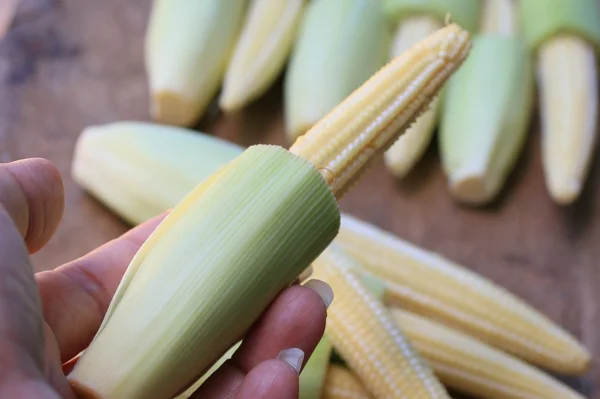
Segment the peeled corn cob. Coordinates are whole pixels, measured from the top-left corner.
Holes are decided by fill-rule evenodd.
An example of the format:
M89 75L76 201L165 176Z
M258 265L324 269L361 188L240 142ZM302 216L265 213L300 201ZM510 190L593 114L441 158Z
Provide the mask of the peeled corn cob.
M328 369L325 381L325 385L322 399L370 399L372 398L357 377L349 370L344 367L332 364Z
M390 37L383 14L378 0L321 0L310 2L307 7L285 77L284 88L284 104L287 139L292 142L338 105L347 96L361 85L384 64L388 58L388 50Z
M439 136L441 158L444 171L448 178L450 191L455 199L465 204L476 205L486 204L496 198L504 185L524 146L533 103L533 72L527 47L521 37L514 33L515 25L511 0L488 0L486 6L482 33L474 37L473 54L447 86L444 97L444 107L441 118Z
M395 33L391 50L391 57L397 56L418 41L440 28L448 15L465 29L474 31L478 24L481 11L481 0L383 0L384 9L397 28ZM418 118L415 122L390 148L385 154L384 158L387 169L397 178L403 178L421 158L430 143L438 121L440 100L436 97L431 103L429 109Z
M537 311L504 289L476 274L436 254L410 244L387 232L346 214L342 218L340 231L335 241L365 266L365 273L372 274L384 280L387 286L386 303L396 305L431 319L439 321L540 366L558 372L569 374L583 373L589 366L590 354L575 338Z
M595 0L520 0L521 12L525 36L533 51L537 52L537 67L542 133L542 159L547 189L551 197L556 203L566 205L574 202L579 196L587 176L597 139L598 98L597 53L600 49L600 3Z
M332 342L335 349L358 377L370 393L377 399L400 398L449 398L446 390L433 374L429 366L414 349L381 301L364 286L353 270L359 268L358 263L335 244L331 244L313 263L314 272L313 277L327 282L333 288L335 299L329 307L325 334Z
M274 81L282 70L293 45L298 26L304 11L305 0L255 0L251 3L243 30L237 43L225 77L220 103L221 108L227 112L239 110L263 94Z
M280 291L292 282L333 239L339 226L339 211L336 201L367 166L371 157L384 151L423 109L448 78L462 63L470 49L469 34L455 25L449 25L424 40L383 68L337 107L287 151L281 147L260 145L251 147L196 187L172 211L142 246L127 269L97 334L67 378L80 396L141 398L150 396L157 399L170 397L189 385L241 337Z
M199 1L177 0L154 0L149 22L145 46L145 63L149 81L151 100L151 113L154 120L161 123L180 126L191 126L197 123L218 90L240 30L248 0L205 0Z
M512 356L491 347L467 335L412 313L394 308L391 312L396 321L421 355L425 358L441 381L450 388L482 398L495 399L524 399L535 398L558 399L584 399L581 395L537 369Z

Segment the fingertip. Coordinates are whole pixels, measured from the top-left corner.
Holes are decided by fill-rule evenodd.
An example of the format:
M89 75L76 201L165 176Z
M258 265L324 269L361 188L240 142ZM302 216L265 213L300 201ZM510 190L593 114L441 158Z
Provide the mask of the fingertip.
M28 248L31 253L37 252L48 242L58 227L64 213L64 187L61 175L55 165L45 158L30 158L11 162L1 166L11 173L17 183L18 187L8 187L8 189L16 190L20 189L26 202L25 204L18 204L16 208L21 208L21 212L28 212L26 225L16 226L25 234L24 238ZM22 224L24 218L20 218L15 224Z

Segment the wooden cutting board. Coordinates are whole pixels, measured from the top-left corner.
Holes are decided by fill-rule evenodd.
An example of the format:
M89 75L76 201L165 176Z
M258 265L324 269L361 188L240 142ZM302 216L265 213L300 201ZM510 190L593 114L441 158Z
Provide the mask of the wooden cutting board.
M47 247L33 257L37 271L52 268L81 255L126 231L127 227L101 205L83 192L71 179L70 170L75 140L85 126L121 120L149 120L146 80L143 64L143 41L150 0L24 0L12 28L0 43L0 162L29 157L44 157L55 163L63 174L66 192L66 211L62 225ZM396 233L401 237L465 265L505 287L530 303L583 340L598 360L600 356L600 205L599 165L595 161L582 198L576 205L562 209L553 203L546 192L541 166L537 114L532 122L528 144L504 193L494 205L479 210L457 205L448 194L445 178L441 172L435 142L415 171L405 181L399 182L389 175L379 159L342 201L343 210ZM270 92L243 112L225 117L213 109L201 124L200 129L244 145L262 142L287 145L283 133L281 79ZM567 381L587 396L600 398L600 367L595 366L585 377Z

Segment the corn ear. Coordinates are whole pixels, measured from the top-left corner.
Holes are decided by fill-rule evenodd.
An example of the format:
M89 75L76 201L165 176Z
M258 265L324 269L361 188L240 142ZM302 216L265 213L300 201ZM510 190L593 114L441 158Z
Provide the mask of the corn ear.
M82 391L93 391L98 397L157 398L171 397L183 387L191 383L240 338L281 290L295 279L335 236L339 223L339 212L335 199L319 174L311 164L278 147L261 145L251 147L230 163L195 188L167 217L144 244L131 263L113 299L98 333L68 377L75 388Z
M450 192L457 201L471 205L485 205L496 198L505 184L524 146L529 122L533 108L533 70L527 46L520 36L510 33L514 18L510 14L499 20L486 17L492 29L484 27L485 32L473 38L473 53L448 83L445 94L439 133L440 151L443 168L448 179ZM492 0L488 3L496 15L508 6L508 13L512 13L510 0Z
M353 270L361 267L337 245L331 244L313 263L314 272L313 277L327 282L333 289L335 298L328 310L326 335L332 342L335 349L358 377L370 393L378 399L399 398L448 398L447 392L401 331L383 304L363 284Z
M581 194L596 147L598 123L598 89L597 62L593 47L580 38L573 36L560 36L552 39L542 45L539 51L537 68L539 80L540 106L542 133L542 159L546 185L550 195L557 204L567 205L573 203ZM598 23L600 27L600 17Z
M524 34L528 44L537 56L537 73L540 98L542 161L547 189L552 199L558 204L567 205L575 202L580 195L587 177L597 140L598 114L598 96L597 55L600 50L600 2L593 0L523 0L519 2Z
M381 0L384 11L389 20L396 24L414 17L426 16L435 19L440 23L444 22L448 16L461 27L469 32L474 33L478 30L484 1L482 0Z
M176 206L200 181L209 176L242 152L241 147L222 139L182 128L143 122L123 121L88 127L78 137L75 147L72 166L72 176L75 181L130 224L138 224Z
M199 1L177 0L154 0L146 36L145 51L145 63L149 82L151 98L151 115L156 122L185 127L193 125L198 122L220 87L229 60L240 30L248 0L207 0Z
M566 374L581 374L589 367L590 354L574 337L537 311L501 287L437 254L417 247L375 226L344 213L342 218L340 231L335 241L352 256L360 261L366 273L372 274L384 280L387 286L386 303L392 306L396 305L474 336L487 343L547 369Z
M391 312L397 323L417 349L428 362L441 381L449 388L481 398L494 399L523 399L536 398L559 399L584 399L581 395L539 370L514 357L485 344L467 335L407 311L394 308Z
M220 107L227 112L231 112L239 110L263 94L270 86L281 72L292 48L305 5L305 0L254 0L250 6L246 20L240 36L238 40L225 76L222 93L220 99Z
M332 343L327 336L323 336L321 340L306 363L299 377L299 399L313 399L322 397L324 388L325 380L333 347Z
M428 110L423 113L389 149L385 152L384 159L387 168L396 178L403 178L412 168L425 152L430 142L437 124L439 107L439 100L437 96L431 103ZM416 43L442 27L441 23L430 17L412 17L400 23L395 34L391 53L392 57L398 56Z
M371 399L372 397L365 388L353 372L342 366L333 364L329 366L326 377L324 391L322 399Z
M390 38L385 19L377 2L372 0L321 0L310 2L307 7L291 57L284 83L284 102L286 133L289 141L294 142L296 138L304 133L362 84L381 67L385 64L387 58Z

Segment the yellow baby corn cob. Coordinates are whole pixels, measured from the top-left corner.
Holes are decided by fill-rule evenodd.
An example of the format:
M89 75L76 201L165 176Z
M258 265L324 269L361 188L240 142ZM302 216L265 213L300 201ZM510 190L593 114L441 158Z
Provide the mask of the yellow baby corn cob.
M360 381L350 370L342 366L331 364L328 369L325 381L325 384L322 399L370 399L372 398Z
M396 27L390 53L392 57L397 56L418 41L440 28L448 15L466 30L474 31L478 26L481 10L482 0L383 0L384 9ZM440 100L436 98L430 103L430 109L420 116L410 128L386 151L384 159L386 166L391 173L398 178L403 178L421 158L430 143L438 121Z
M387 168L394 176L401 178L405 176L422 156L426 150L430 142L437 124L438 113L439 109L439 100L437 96L432 102L429 109L418 118L415 122L385 153L384 159ZM441 23L431 17L423 16L421 17L414 17L400 23L394 37L394 41L392 47L392 57L400 54L416 42L427 36L441 27Z
M312 277L325 281L332 287L335 299L328 309L326 335L332 342L335 349L374 397L379 399L404 398L448 398L447 392L434 375L428 365L413 348L381 301L361 282L360 278L353 270L361 266L333 242L313 263L314 272Z
M365 266L365 271L382 279L387 283L386 303L397 305L424 316L444 323L542 367L562 373L575 374L584 372L589 366L590 354L577 340L543 315L507 291L488 280L434 253L417 247L377 227L346 214L342 216L340 231L335 241Z
M282 70L293 45L298 26L304 10L306 0L254 0L250 6L243 30L237 43L223 83L223 91L220 98L220 107L227 112L231 112L239 110L263 94L275 80Z
M392 309L391 313L401 328L421 355L425 358L441 381L450 388L482 398L493 399L526 399L535 398L558 399L583 399L583 397L558 381L539 370L514 357L487 345L469 336L417 315L400 309Z
M556 203L565 205L574 202L579 196L587 176L597 139L598 98L597 53L600 48L600 3L595 0L520 0L521 14L525 35L533 51L537 52L537 67L542 133L542 158L546 184L549 194Z
M444 95L444 103L439 132L440 153L444 171L448 178L450 192L457 201L472 205L484 205L495 199L504 185L524 146L533 105L534 76L528 49L523 39L515 33L515 20L513 13L512 0L488 0L484 9L482 32L474 37L473 54L447 86Z
M286 133L289 141L293 142L297 137L303 134L384 65L388 57L388 49L390 37L379 0L321 0L310 2L306 9L286 74L284 84Z
M200 1L178 0L154 0L149 22L145 46L145 63L149 81L151 100L151 113L154 120L161 123L180 126L192 126L200 119L212 99L218 91L239 32L247 5L247 0L204 0Z
M97 334L68 377L76 392L85 397L169 398L190 384L244 335L278 293L292 282L331 242L337 233L340 217L336 201L366 167L371 157L382 152L424 108L448 78L462 63L471 48L468 33L455 25L448 25L416 45L383 68L330 113L287 151L279 146L254 145L195 187L172 211L142 246L127 269Z

